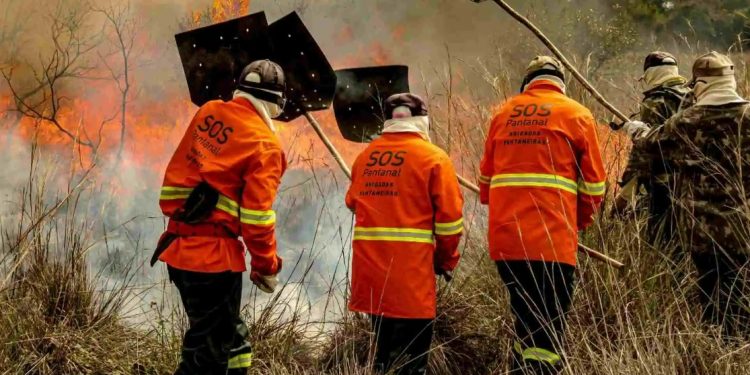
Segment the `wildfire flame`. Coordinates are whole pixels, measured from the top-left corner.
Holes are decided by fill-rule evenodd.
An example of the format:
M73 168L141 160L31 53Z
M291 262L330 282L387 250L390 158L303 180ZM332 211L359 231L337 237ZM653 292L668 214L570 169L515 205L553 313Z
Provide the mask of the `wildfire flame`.
M248 14L250 7L250 0L214 0L209 12L208 17L213 23L217 23L243 15ZM193 24L197 26L201 24L206 15L204 11L198 11L193 11Z

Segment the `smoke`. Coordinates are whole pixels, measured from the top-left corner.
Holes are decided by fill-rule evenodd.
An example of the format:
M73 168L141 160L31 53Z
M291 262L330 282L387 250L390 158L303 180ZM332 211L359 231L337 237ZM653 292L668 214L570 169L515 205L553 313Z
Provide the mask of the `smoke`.
M430 77L427 83L435 83L440 78L433 75L435 66L444 64L449 54L455 59L471 62L478 60L494 60L499 39L504 47L510 49L521 37L522 30L517 27L492 4L475 4L469 1L442 0L384 1L347 0L287 1L255 0L251 2L251 12L264 10L270 23L292 11L299 11L304 21L336 69L385 64L409 65L412 70L411 80L415 91L424 90L423 77ZM149 62L138 67L141 98L156 101L176 94L185 95L187 91L173 36L184 29L186 20L192 11L210 8L211 0L179 2L138 0L133 2L133 13L138 16L139 34L143 35L145 48L141 53L141 60ZM530 51L526 56L518 56L524 65L534 54Z

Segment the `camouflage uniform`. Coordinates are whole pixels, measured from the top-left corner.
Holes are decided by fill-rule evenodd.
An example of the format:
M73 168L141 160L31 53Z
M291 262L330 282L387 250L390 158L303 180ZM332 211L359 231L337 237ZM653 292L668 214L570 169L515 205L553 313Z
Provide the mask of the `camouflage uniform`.
M734 103L715 106L696 105L677 114L661 127L654 129L635 143L667 173L675 173L673 195L681 248L689 249L698 270L704 321L723 325L726 334L733 336L739 332L746 333L750 318L747 301L749 289L745 270L750 252L750 207L747 202L750 197L750 103Z
M624 173L621 182L622 187L633 179L637 179L636 194L643 185L649 194L648 205L649 209L648 236L649 242L655 246L658 240L667 243L673 238L673 213L671 207L669 192L670 176L661 165L652 162L652 158L638 144L634 144ZM684 81L681 77L677 77L660 86L644 92L644 99L640 106L640 120L653 128L659 127L675 114L682 108L689 106L687 98L689 91L684 85Z

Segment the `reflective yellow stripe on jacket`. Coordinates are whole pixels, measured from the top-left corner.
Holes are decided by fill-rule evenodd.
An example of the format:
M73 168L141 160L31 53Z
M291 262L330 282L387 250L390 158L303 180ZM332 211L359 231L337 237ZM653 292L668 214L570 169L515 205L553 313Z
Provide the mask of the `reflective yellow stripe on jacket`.
M240 354L229 359L228 364L228 369L234 369L247 368L251 367L252 361L252 353L243 353L245 354Z
M577 195L579 191L584 194L591 195L603 195L605 191L605 182L589 182L583 181L577 182L562 176L551 174L525 173L515 173L511 174L500 174L492 176L491 184L491 188L508 186L525 187L542 187L558 189Z
M552 174L519 173L513 174L500 174L492 176L491 184L491 188L510 186L523 187L545 187L558 189L572 193L576 195L578 186L576 182L570 179L560 176Z
M606 186L605 182L588 182L581 180L578 184L578 191L581 193L593 196L599 196L604 194L606 190Z
M273 225L276 221L276 216L273 210L262 211L252 210L241 208L240 211L240 218L241 222L245 224L260 225Z
M531 347L523 349L519 342L514 342L514 349L525 361L530 360L541 362L545 362L553 366L557 364L561 359L559 355L553 352L543 348Z
M232 215L232 216L239 217L238 213L240 209L239 204L235 201L223 195L220 195L217 203L216 208L221 210Z
M368 227L354 227L354 240L373 241L390 241L405 242L428 243L434 243L433 231L429 230L410 228Z
M188 198L189 194L192 192L193 188L175 187L166 186L161 188L160 200L171 200L184 199Z
M218 209L240 219L241 223L246 224L267 226L275 224L276 220L276 216L273 210L262 211L247 209L242 207L235 201L224 195L219 195L218 201L216 207ZM187 199L194 188L179 187L165 186L161 188L160 200L168 200Z
M463 218L461 218L453 222L447 223L442 223L436 222L435 225L435 231L434 231L436 235L454 235L463 232Z

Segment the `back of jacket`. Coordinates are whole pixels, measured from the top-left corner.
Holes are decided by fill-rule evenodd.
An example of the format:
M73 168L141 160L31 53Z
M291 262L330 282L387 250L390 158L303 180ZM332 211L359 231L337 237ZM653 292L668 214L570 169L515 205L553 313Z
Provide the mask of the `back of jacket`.
M193 188L204 181L220 193L217 206L205 222L220 224L236 235L241 235L252 257L251 264L253 269L267 275L276 273L278 266L275 235L275 214L272 207L280 181L286 167L285 158L277 138L264 122L250 102L242 97L229 101L209 101L198 110L167 167L161 192L160 205L164 214L170 218L180 209ZM159 258L177 269L201 272L246 271L242 242L234 238L206 237L180 237Z
M505 103L493 118L480 168L481 201L490 206L489 219L489 238L490 254L493 260L536 260L576 264L577 232L591 223L593 214L600 204L605 192L605 174L596 133L596 124L589 110L564 95L558 87L548 81L538 81L529 85L525 91Z
M675 185L676 210L680 221L680 228L689 231L689 237L683 237L693 251L711 251L716 243L726 251L750 254L750 210L747 203L750 198L750 150L750 104L737 103L718 106L708 106L696 105L677 114L662 127L651 133L643 141L654 159L663 164L665 168L677 174Z
M354 229L350 310L396 318L434 318L436 311L436 292L435 269L451 270L456 267L459 256L457 248L463 228L462 207L463 201L454 168L447 154L421 137L419 133L404 132L400 133L386 133L371 143L363 153L359 155L352 169L352 184L346 196L346 205L354 211L356 220Z

